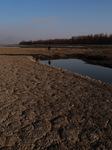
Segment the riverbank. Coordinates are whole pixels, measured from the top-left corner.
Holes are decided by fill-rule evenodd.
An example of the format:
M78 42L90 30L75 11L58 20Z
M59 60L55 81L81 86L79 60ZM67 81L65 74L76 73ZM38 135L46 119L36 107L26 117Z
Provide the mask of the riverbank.
M23 49L17 50L19 49L9 50L4 50L0 51L0 115L0 148L6 150L14 149L39 150L45 149L46 150L52 150L87 149L108 149L112 148L112 85L100 82L101 81L94 80L88 77L66 71L66 70L53 67L39 63L31 56L32 53L44 58L46 56L52 56L52 54L58 53L62 56L64 52L60 51L60 50L52 52L53 50L48 53L48 49L39 50ZM66 54L69 53L66 49Z
M51 59L49 60L56 59L72 58L76 58L81 59L87 62L88 63L96 65L99 65L107 67L112 68L112 47L110 46L95 46L91 47L89 46L87 47L86 45L86 48L55 48L51 48L49 52L47 48L11 48L0 48L0 55L7 55L18 56L16 55L23 56L33 56L36 60L40 59L44 60Z

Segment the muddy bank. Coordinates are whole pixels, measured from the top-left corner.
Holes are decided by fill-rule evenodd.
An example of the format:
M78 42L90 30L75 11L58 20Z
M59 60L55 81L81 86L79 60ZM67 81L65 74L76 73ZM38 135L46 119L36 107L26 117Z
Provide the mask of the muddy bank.
M87 77L72 73L65 70L38 63L30 56L6 56L1 55L0 58L0 125L0 149L7 150L17 149L20 150L68 150L75 149L73 150L82 149L112 149L112 85L100 82Z
M36 60L41 59L43 60L52 59L50 60L55 59L72 58L76 58L81 59L87 62L92 64L104 66L112 68L112 47L110 46L103 46L89 47L89 46L85 48L51 48L49 52L47 48L14 48L13 49L7 48L0 48L0 55L4 55L17 56L33 56Z
M90 64L99 65L106 67L112 68L112 48L106 47L105 49L102 47L98 48L85 48L87 49L81 48L82 49L74 48L56 49L52 49L50 53L53 53L50 55L51 54L47 55L35 55L33 56L36 60L41 59L43 60L52 59L50 60L55 59L61 59L76 58L81 59Z

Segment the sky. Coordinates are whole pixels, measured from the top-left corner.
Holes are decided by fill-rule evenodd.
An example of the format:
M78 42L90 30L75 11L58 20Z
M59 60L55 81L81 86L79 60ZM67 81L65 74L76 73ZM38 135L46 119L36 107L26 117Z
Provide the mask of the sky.
M8 43L15 44L21 42L19 41L28 40L43 40L47 39L64 38L70 38L73 36L83 35L104 33L111 34L112 32L112 0L0 0L0 44L10 44Z

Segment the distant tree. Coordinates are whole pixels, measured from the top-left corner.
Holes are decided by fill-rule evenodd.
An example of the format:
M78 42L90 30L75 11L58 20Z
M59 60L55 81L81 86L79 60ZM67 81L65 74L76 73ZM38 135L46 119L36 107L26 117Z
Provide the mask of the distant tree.
M70 39L52 39L46 40L30 41L22 41L18 44L23 45L35 45L39 44L52 45L59 44L57 45L63 44L61 45L68 44L66 45L73 44L112 44L112 34L109 35L109 36L106 34L101 33L99 34L91 35L75 36L74 36Z

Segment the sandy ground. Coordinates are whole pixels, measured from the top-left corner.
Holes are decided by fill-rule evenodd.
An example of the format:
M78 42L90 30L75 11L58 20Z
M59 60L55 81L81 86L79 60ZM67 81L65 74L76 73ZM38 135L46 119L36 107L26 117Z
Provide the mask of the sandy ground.
M0 55L0 149L3 150L70 150L95 149L99 150L112 149L112 85L100 82L84 76L53 67L39 63L34 60L32 56L27 56L19 55L14 56L4 55ZM8 53L6 50L2 50L0 53Z

